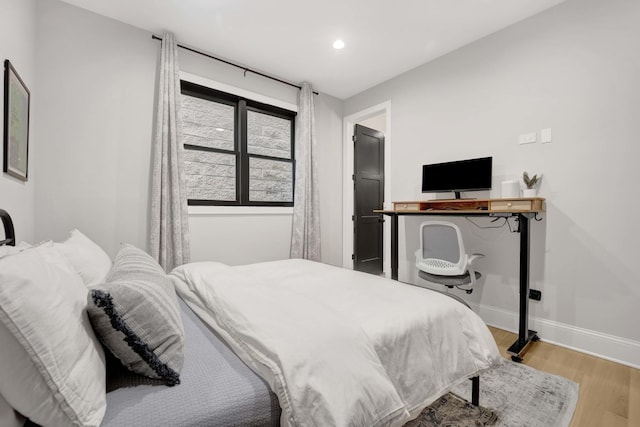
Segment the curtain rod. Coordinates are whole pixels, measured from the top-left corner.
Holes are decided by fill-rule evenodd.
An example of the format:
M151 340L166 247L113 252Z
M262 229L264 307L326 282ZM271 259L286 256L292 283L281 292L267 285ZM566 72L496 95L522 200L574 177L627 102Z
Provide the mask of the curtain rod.
M222 59L201 51L188 47L183 45L177 44L178 47L197 54L216 60L240 69L244 70L246 76L246 72L250 72L258 75L278 82L287 85L300 89L302 89L301 86L279 79L260 72L244 66L239 65L235 63ZM157 40L162 40L162 38L152 34L152 39ZM316 95L318 95L318 92L314 91L312 92Z

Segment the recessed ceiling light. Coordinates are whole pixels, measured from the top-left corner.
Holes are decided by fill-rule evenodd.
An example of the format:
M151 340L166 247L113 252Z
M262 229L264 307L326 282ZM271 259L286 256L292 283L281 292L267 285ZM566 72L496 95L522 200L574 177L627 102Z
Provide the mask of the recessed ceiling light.
M226 130L222 128L217 127L219 128L214 129L219 132L223 132Z
M339 39L334 41L333 46L336 49L341 49L345 47L345 42Z

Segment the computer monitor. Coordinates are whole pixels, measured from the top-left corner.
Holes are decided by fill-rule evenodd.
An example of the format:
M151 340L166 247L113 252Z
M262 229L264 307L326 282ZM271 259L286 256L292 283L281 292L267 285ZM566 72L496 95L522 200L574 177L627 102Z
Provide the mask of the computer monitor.
M485 157L472 159L422 165L422 193L454 192L456 200L460 198L460 192L490 190L492 187L492 157Z

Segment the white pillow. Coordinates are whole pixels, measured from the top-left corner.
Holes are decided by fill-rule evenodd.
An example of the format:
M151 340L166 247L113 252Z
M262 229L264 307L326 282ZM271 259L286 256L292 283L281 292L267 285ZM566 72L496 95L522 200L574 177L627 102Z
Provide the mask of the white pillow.
M0 258L6 256L15 254L20 252L31 247L31 245L25 242L21 242L14 246L0 246Z
M90 321L97 336L116 358L131 371L153 378L162 379L166 385L173 386L180 383L179 377L184 363L184 329L179 305L174 286L159 263L145 252L133 246L125 244L116 256L113 267L108 275L105 283L91 289L87 310Z
M36 423L45 426L99 426L106 410L106 377L104 352L91 327L86 311L86 302L88 291L82 280L67 260L49 243L0 259L0 393L11 407Z
M72 230L68 239L63 242L55 243L54 247L68 259L73 267L81 277L85 285L89 287L103 282L112 265L111 260L104 250L85 235L78 230Z

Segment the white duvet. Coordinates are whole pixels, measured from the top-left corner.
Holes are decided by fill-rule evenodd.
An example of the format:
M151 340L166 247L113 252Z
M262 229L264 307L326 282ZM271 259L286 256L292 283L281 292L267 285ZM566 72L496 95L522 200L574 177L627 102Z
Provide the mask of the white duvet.
M416 416L427 406L453 386L500 362L500 357L494 339L481 319L465 306L442 294L371 275L304 260L287 260L232 267L213 262L188 264L177 268L171 274L176 290L198 315L224 338L239 356L267 381L278 398L282 411L281 426L400 426Z

